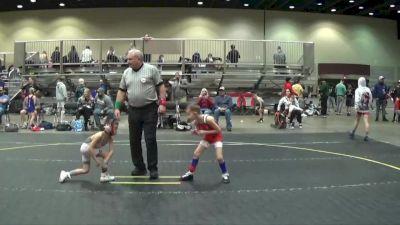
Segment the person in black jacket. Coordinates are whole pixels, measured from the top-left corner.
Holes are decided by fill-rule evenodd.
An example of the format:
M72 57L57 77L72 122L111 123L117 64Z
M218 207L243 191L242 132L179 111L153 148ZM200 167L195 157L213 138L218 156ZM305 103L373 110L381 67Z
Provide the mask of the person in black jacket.
M51 62L54 63L60 63L61 55L60 51L58 46L57 46L51 56Z
M79 63L79 55L77 51L75 46L73 44L71 47L70 53L69 51L67 58L68 56L68 62L71 63Z
M238 63L238 61L240 57L240 53L235 49L235 45L233 43L231 46L231 50L229 51L227 55L227 59L229 62L230 63Z

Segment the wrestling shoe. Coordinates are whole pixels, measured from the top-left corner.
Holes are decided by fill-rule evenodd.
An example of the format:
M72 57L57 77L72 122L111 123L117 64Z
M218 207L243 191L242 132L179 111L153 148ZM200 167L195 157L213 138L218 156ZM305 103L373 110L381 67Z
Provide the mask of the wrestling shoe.
M194 177L192 172L189 171L187 172L183 175L180 177L180 181L193 181L193 179Z
M303 128L302 124L299 124L299 128L302 129Z
M115 177L108 174L109 173L103 173L105 174L101 174L100 181L101 183L105 183L110 182L115 180Z
M60 183L64 183L66 179L71 179L70 173L63 170L60 172L59 181Z
M157 170L153 170L149 172L151 173L150 174L149 179L151 180L155 180L159 178L159 175Z
M264 122L263 119L260 119L256 122L259 123L263 123Z
M289 129L295 129L294 123L293 123L289 125Z
M350 139L354 140L355 136L355 133L354 132L350 132L350 133L349 135Z
M367 136L365 136L364 139L365 142L369 142L369 137Z
M147 170L146 169L140 170L142 169L135 168L131 173L132 176L145 176L147 174Z
M223 174L222 175L222 182L226 184L229 183L230 183L229 174L227 173Z

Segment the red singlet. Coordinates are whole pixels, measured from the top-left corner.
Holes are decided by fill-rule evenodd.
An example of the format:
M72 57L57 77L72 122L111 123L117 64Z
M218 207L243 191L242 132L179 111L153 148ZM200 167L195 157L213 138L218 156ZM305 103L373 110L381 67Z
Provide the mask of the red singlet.
M220 133L213 134L209 134L205 135L203 140L204 140L210 143L211 144L216 143L214 142L219 142L223 140L223 137L222 132L218 132ZM207 124L207 115L203 115L203 122L196 125L197 130L206 130L204 131L214 130L211 126Z

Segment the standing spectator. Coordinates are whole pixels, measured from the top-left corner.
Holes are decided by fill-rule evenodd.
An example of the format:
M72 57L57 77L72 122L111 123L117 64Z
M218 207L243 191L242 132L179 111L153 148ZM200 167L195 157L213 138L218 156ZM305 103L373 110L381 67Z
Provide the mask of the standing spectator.
M163 54L160 54L158 60L157 61L159 70L161 71L162 69L162 64L166 63L165 62L165 58Z
M131 156L135 169L131 172L132 176L139 176L147 174L146 167L143 157L141 140L143 131L147 149L147 155L148 169L150 172L150 179L158 179L158 149L156 136L158 117L158 113L163 114L166 112L166 89L161 78L158 68L144 62L144 57L142 52L138 50L131 50L128 55L128 62L129 68L125 70L120 83L115 105L115 118L119 120L121 115L120 111L123 103L127 98L128 102L128 114L129 132ZM157 88L159 93L157 96Z
M227 59L229 63L238 63L239 57L240 59L240 53L235 49L235 45L233 43L231 46L231 50L229 51L227 55Z
M329 87L326 82L327 81L322 81L321 85L319 89L320 98L321 104L321 114L325 119L327 115L327 104L329 93Z
M94 100L91 95L90 90L91 89L85 88L84 91L83 95L78 99L78 108L76 116L77 121L83 114L84 118L84 125L85 131L88 131L89 130L88 125L90 117L93 114Z
M72 45L70 50L67 56L68 62L71 63L79 63L79 56L75 46L73 45Z
M400 120L400 99L398 96L394 101L394 113L393 122L398 122L399 124ZM397 115L397 119L396 121L396 117Z
M78 83L78 85L75 92L75 98L77 102L78 100L81 96L83 96L85 89L86 89L85 84L85 80L83 78L79 78Z
M388 87L385 83L385 79L383 76L379 76L379 80L377 84L374 87L372 92L373 96L376 100L376 120L374 121L378 121L380 112L382 112L382 120L387 123L386 112L387 100L389 92L389 88Z
M5 91L5 89L4 87L0 87L0 124L2 124L2 117L5 112L6 112L8 103L10 99L10 98Z
M175 75L175 77L169 81L170 84L172 88L172 100L178 103L181 102L187 102L187 90L188 84L187 80L182 78L180 74L180 72L176 72Z
M67 95L67 91L66 86L63 82L65 78L61 76L57 79L56 89L56 93L57 109L57 116L59 120L57 122L59 123L63 121L64 121L65 108L64 107L68 97Z
M303 97L304 90L302 84L301 86L301 82L299 78L292 87L293 94L297 96L298 97Z
M82 63L89 63L93 62L92 53L93 55L91 48L90 50L90 46L86 46L86 47L82 52Z
M218 124L219 120L219 117L223 114L225 115L226 123L226 127L228 132L232 131L232 118L231 120L232 114L232 108L233 106L232 97L228 95L226 95L225 89L222 85L219 89L218 94L219 95L215 97L215 104L216 108L214 112L214 116Z
M257 107L260 107L257 110L257 111L259 115L259 121L258 119L257 123L261 123L265 122L263 120L264 115L265 105L263 98L257 95L259 94L255 93L254 93L253 97L256 103Z
M281 65L287 64L286 63L286 56L284 52L282 51L281 46L279 46L277 47L277 51L273 56L274 64L275 64L279 65L276 67L286 67Z
M346 110L347 116L351 116L351 109L353 105L354 90L351 84L349 84L349 85L346 92Z
M53 52L51 56L51 59L52 63L60 63L61 55L59 47L57 46Z
M396 102L400 99L400 80L399 80L396 87L394 89L391 94L391 97L393 101L395 104L396 106ZM398 113L397 111L400 110L395 108L392 122L395 122L395 118ZM398 121L399 123L400 119L398 116Z
M107 95L105 94L105 90L101 88L99 88L97 92L98 92L97 96L95 98L94 102L95 106L94 113L93 112L96 125L101 131L104 128L100 121L100 116L106 115L106 124L112 120L113 118L114 113L114 109L113 104L111 98Z
M332 108L335 113L336 111L336 95L335 88L333 86L329 86L329 92L328 103L328 107L330 110L331 112Z
M292 95L295 94L293 90L292 83L292 79L291 77L287 77L286 76L285 81L282 91L282 96L285 96L286 90L290 90L290 91Z
M214 106L214 102L211 96L209 96L208 90L205 88L204 87L201 91L199 98L198 96L197 104L199 105L201 113L204 114L211 115Z
M144 38L143 36L142 38L145 43L146 43L152 40L154 38L149 35L150 34L145 34ZM149 62L147 63L151 62L151 54L149 53L144 53L144 62ZM145 51L145 49L142 50Z
M337 106L336 110L337 114L337 115L341 115L342 109L345 99L346 92L347 90L345 84L344 86L344 81L343 79L336 85L335 90L337 98L336 100Z

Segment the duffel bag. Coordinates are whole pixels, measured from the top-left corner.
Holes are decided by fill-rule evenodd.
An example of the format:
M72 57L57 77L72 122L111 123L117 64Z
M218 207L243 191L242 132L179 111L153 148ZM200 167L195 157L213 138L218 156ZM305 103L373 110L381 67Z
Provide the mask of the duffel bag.
M17 124L15 124L9 123L5 125L5 132L18 132L19 129Z
M72 129L71 125L67 123L59 123L58 125L57 123L56 130L59 131L71 131Z

